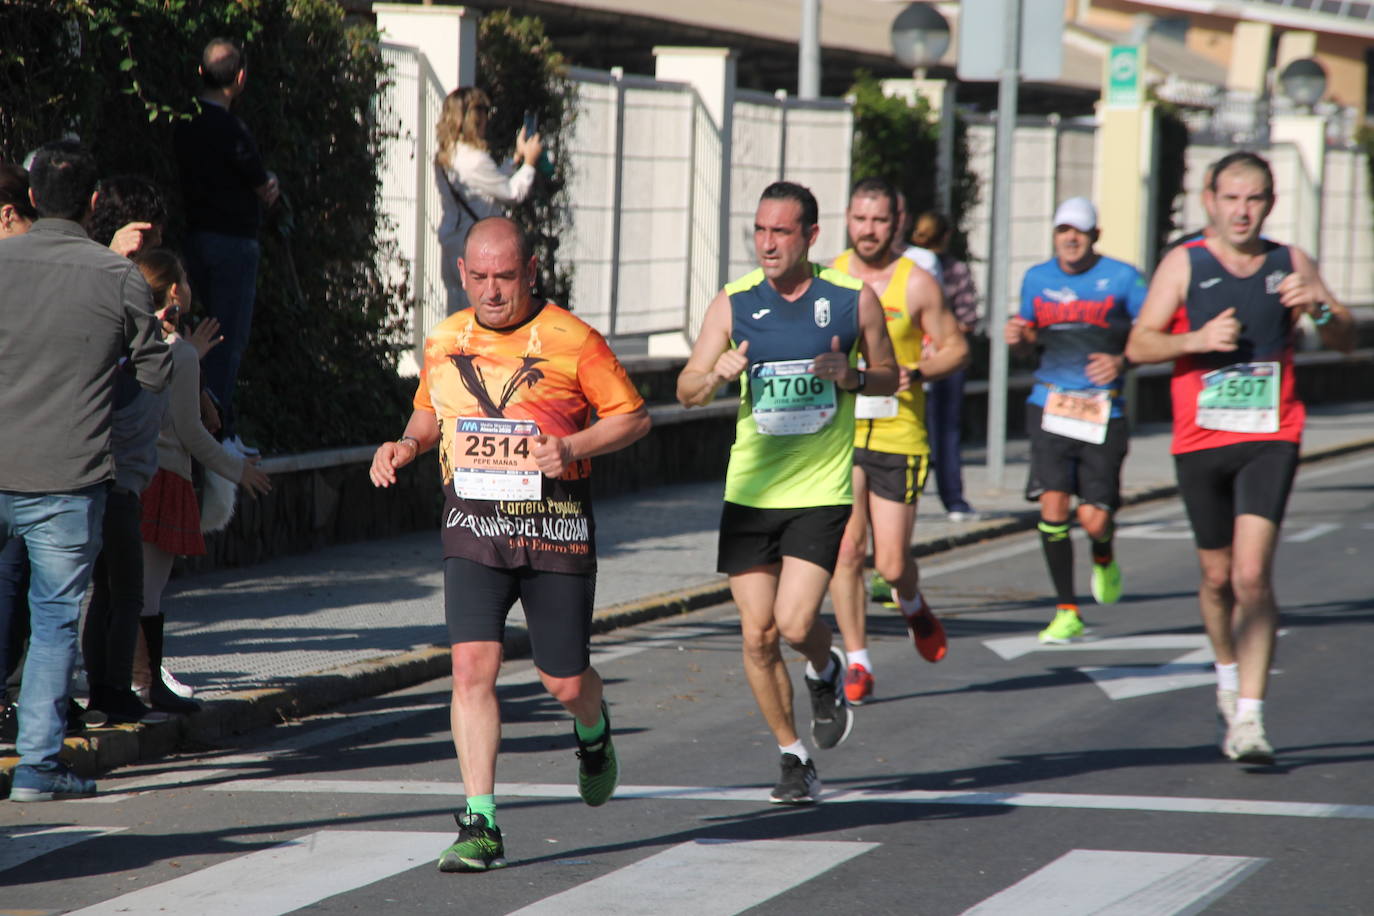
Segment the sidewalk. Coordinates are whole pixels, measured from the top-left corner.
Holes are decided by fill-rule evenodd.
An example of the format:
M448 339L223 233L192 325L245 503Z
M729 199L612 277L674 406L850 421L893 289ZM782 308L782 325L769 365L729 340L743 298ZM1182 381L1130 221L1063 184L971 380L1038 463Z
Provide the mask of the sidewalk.
M436 531L332 548L276 560L243 570L227 570L173 581L166 596L168 668L195 688L205 707L197 715L154 725L95 729L67 742L73 764L88 774L169 752L187 740L213 743L225 735L288 720L331 705L447 675L449 666L442 606L442 558ZM713 571L722 486L720 482L667 487L600 502L596 508L600 562L595 624L602 631L730 600L724 578ZM1004 488L990 489L982 448L965 450L965 494L983 516L977 522L948 522L931 483L920 505L915 537L918 556L1032 528L1037 514L1023 496L1027 442L1008 442ZM1305 461L1374 446L1374 401L1312 408L1303 449ZM1127 504L1173 494L1175 487L1167 426L1158 423L1137 431L1123 473L1123 494ZM507 655L527 653L522 612L517 604L508 626ZM14 757L0 757L0 793L6 792Z

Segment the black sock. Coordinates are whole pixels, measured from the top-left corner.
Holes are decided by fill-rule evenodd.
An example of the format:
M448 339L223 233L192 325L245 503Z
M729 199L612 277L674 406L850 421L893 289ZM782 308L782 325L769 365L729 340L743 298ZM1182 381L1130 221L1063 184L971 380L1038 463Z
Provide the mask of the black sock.
M1106 565L1112 562L1114 554L1113 542L1114 532L1114 520L1108 520L1102 539L1090 538L1093 562L1100 565Z
M1076 604L1076 596L1073 586L1073 548L1069 533L1069 524L1067 520L1055 522L1042 518L1038 525L1046 561L1059 604Z

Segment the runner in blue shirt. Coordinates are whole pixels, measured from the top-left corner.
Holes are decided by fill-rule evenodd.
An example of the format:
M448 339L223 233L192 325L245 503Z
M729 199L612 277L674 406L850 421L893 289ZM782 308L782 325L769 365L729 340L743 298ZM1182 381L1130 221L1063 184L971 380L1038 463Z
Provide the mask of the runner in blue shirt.
M1121 573L1113 552L1113 516L1120 503L1120 469L1127 451L1128 435L1119 383L1126 367L1123 347L1145 298L1146 284L1135 267L1095 252L1098 233L1096 208L1086 198L1074 197L1061 203L1054 214L1054 258L1028 269L1023 282L1020 311L1007 322L1004 339L1013 349L1039 352L1035 384L1027 403L1027 428L1032 448L1026 498L1040 503L1042 544L1058 604L1055 618L1039 635L1042 642L1066 643L1085 632L1073 583L1073 549L1069 534L1071 496L1078 496L1077 518L1091 539L1093 561L1091 589L1098 604L1117 602L1122 592Z

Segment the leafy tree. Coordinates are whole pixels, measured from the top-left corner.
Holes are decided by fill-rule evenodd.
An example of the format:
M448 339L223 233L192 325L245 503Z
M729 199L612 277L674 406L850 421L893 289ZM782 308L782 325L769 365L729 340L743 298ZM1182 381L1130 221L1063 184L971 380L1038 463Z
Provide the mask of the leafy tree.
M373 27L348 19L334 0L0 0L0 157L20 161L28 150L66 133L76 134L95 153L105 175L137 173L156 181L168 198L172 216L166 242L176 248L185 229L172 138L176 121L187 117L200 84L196 68L205 42L218 35L239 41L247 50L248 86L233 109L253 131L266 163L280 178L284 196L260 234L263 250L252 337L244 359L237 398L244 434L274 452L369 442L394 435L397 418L405 416L408 388L395 374L403 295L379 265L389 254L381 235L376 148L381 138L369 112L383 69Z
M937 167L940 123L923 97L912 104L904 98L885 96L880 81L867 71L859 70L850 92L854 105L855 133L852 153L851 170L855 181L870 177L882 177L904 192L911 212L915 214L938 207ZM966 125L956 116L954 147L954 177L950 218L954 230L949 251L957 257L966 259L967 253L963 224L967 213L979 198L979 177L969 171Z
M496 109L489 128L492 155L500 161L510 156L527 110L537 117L551 173L542 172L531 195L511 213L532 237L540 266L539 292L560 304L571 307L572 265L559 258L560 240L571 229L571 209L567 191L569 168L567 152L576 111L576 86L567 76L565 58L555 50L538 17L518 17L506 9L486 14L480 22L478 48L478 84L491 98Z

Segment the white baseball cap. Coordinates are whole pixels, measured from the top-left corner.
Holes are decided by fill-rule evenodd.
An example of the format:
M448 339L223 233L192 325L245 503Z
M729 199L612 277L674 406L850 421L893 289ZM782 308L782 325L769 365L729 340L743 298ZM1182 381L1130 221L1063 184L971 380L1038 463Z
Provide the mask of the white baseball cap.
M1059 204L1054 214L1053 223L1055 227L1067 225L1084 232L1090 232L1097 227L1097 213L1093 204L1087 199L1083 197L1072 197Z

